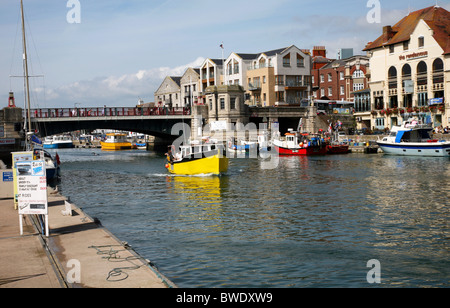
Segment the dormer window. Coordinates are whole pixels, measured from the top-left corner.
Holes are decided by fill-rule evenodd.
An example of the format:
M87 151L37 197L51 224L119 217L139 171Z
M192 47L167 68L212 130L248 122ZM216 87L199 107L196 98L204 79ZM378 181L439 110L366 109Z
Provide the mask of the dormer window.
M418 38L418 46L419 48L423 48L424 46L424 37L422 36Z
M390 55L391 54L393 54L395 50L394 45L390 45L389 48Z
M289 54L284 57L283 58L283 67L290 67L290 54Z

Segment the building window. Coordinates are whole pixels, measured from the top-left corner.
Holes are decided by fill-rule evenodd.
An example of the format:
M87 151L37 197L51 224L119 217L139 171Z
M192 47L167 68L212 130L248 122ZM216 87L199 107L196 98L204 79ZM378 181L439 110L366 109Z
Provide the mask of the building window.
M378 128L384 128L385 126L385 119L383 118L377 118L375 121L375 126Z
M424 93L418 93L418 106L428 106L428 93L426 92L422 92Z
M225 109L225 98L220 98L220 109L223 110Z
M212 110L213 110L213 103L212 99L209 99L209 109Z
M420 48L424 47L424 37L422 36L418 38L418 47Z
M340 80L344 80L344 72L340 72Z
M290 54L289 54L284 57L283 58L283 66L286 67L290 67Z
M344 86L340 86L340 95L345 95Z
M263 76L263 84L267 83L266 82L266 76Z
M332 93L332 87L329 87L328 90L328 95L330 96L334 95Z
M390 55L391 54L393 54L395 50L395 46L394 45L390 45L389 48Z
M280 86L284 86L284 76L282 75L279 75L275 76L275 81L276 85Z
M353 86L353 91L358 91L364 89L364 83L354 83Z
M304 67L304 61L303 57L298 54L297 55L297 67Z
M332 80L332 74L330 73L328 73L328 82L331 82Z
M325 96L325 92L324 88L322 88L320 89L321 95L320 93L321 97L323 97Z
M322 73L320 76L320 83L323 83L324 81L324 76Z
M409 50L409 41L405 41L404 43L403 41L403 50L405 51Z
M315 78L313 74L311 77L311 79L313 84L314 84Z
M361 70L355 70L352 76L352 78L364 78L364 72Z
M230 110L235 110L236 108L236 99L237 98L233 97L231 98L230 99Z

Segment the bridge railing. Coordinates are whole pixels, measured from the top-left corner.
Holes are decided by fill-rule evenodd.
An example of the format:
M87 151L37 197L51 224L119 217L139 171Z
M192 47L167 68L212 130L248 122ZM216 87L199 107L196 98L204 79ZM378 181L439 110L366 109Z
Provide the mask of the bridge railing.
M177 115L191 115L191 109L184 107L177 107L173 108L163 107L95 107L90 108L49 108L31 109L31 118L63 118L86 117L97 117L126 116L154 116Z

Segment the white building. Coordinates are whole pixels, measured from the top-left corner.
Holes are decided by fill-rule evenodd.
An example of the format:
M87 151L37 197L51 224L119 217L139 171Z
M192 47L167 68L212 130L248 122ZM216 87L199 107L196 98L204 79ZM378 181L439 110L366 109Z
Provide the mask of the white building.
M422 118L425 122L432 123L436 126L448 126L450 114L449 110L450 86L450 13L437 5L420 10L411 13L393 26L384 26L382 35L374 41L369 43L364 50L368 52L370 59L370 84L372 107L371 113L363 116L371 120L372 128L382 129L396 125L411 115Z

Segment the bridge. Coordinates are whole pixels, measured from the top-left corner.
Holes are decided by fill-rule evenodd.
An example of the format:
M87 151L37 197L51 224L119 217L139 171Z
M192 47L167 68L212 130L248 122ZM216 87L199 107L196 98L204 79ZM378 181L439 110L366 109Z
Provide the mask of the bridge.
M136 132L154 136L166 140L172 140L177 136L173 136L171 132L173 126L177 123L183 122L190 125L191 121L191 108L144 107L90 107L85 108L53 108L31 109L31 121L42 137L48 136L85 129L92 131L96 129L110 129Z
M38 130L41 137L48 136L85 129L91 131L98 129L105 129L129 131L155 136L161 145L173 142L181 133L172 134L172 128L175 124L183 122L191 127L191 135L197 135L199 125L203 126L206 122L215 121L208 114L208 107L204 105L195 105L191 108L183 107L170 108L166 107L97 107L75 108L48 108L31 110L31 118L32 126ZM301 117L303 120L303 130L313 132L321 128L327 130L327 123L320 121L317 116L317 109L313 107L301 106L264 107L244 106L245 111L240 117L241 124L251 122L257 124L268 123L271 130L271 123L278 123L279 132L284 132L291 128L296 128ZM199 116L203 119L201 123L197 120ZM235 116L231 117L236 121Z

